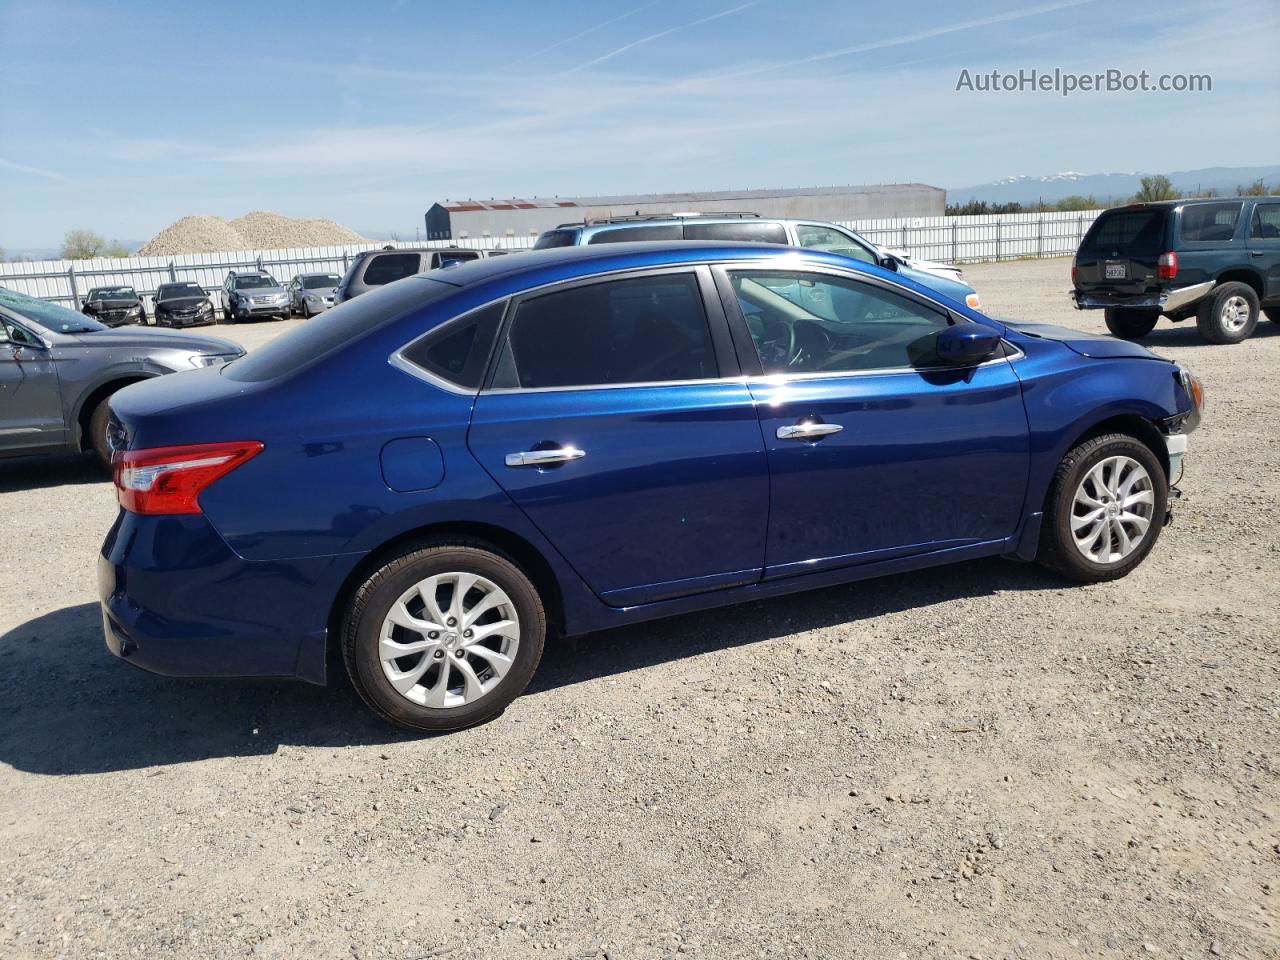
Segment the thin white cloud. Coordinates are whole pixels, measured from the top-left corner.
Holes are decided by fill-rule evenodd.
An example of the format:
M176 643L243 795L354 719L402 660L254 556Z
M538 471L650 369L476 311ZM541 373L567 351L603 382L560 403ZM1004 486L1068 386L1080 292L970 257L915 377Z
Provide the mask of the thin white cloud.
M520 64L564 46L621 20L632 16L656 4L659 0L649 0L649 2L567 37L522 56L510 62L508 67Z
M69 182L70 178L58 172L41 168L18 163L0 158L0 168L8 169L17 172L61 182Z
M1060 0L1056 2L963 21L913 33L830 50L798 58L758 64L742 70L718 74L717 79L736 78L793 66L805 65L850 55L901 46L982 27L1023 19L1095 2L1097 0Z
M679 31L688 29L735 14L758 4L762 0L750 0L750 2L704 17L689 23L678 25L638 39L605 54L568 69L563 73L573 73L590 68L640 46Z

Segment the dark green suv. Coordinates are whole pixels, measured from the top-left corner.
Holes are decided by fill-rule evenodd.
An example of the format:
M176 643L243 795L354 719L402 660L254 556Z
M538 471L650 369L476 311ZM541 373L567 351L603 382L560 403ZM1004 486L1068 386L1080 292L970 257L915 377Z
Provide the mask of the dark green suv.
M1254 333L1260 312L1280 324L1280 196L1222 199L1179 200L1130 205L1105 211L1096 219L1082 240L1072 268L1073 298L1078 309L1104 309L1107 328L1117 337L1136 340L1151 332L1161 314L1176 323L1194 316L1200 336L1214 344L1240 343Z

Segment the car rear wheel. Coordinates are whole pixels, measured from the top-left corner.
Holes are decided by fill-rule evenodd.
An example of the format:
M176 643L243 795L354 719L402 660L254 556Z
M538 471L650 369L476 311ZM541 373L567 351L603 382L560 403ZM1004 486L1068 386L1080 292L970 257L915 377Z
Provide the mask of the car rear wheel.
M1135 569L1153 548L1167 515L1168 480L1161 462L1148 446L1128 434L1108 434L1081 443L1066 454L1054 475L1047 500L1038 560L1045 566L1070 579L1085 583L1119 579Z
M389 723L417 732L439 732L460 729L487 721L502 712L527 686L542 656L546 630L544 606L531 581L511 559L484 544L460 541L414 548L385 564L360 585L348 608L342 633L342 654L353 685L366 704Z
M111 463L111 451L108 440L109 396L100 400L90 416L88 428L90 445L98 459L103 465L109 467Z
M1159 311L1117 308L1107 308L1104 312L1106 326L1113 336L1128 340L1140 339L1150 333L1155 326L1159 317Z
M1257 293L1247 284L1239 282L1228 282L1220 285L1201 301L1197 313L1197 327L1201 336L1210 343L1221 344L1232 344L1241 342L1251 336L1257 326L1259 311L1259 299Z

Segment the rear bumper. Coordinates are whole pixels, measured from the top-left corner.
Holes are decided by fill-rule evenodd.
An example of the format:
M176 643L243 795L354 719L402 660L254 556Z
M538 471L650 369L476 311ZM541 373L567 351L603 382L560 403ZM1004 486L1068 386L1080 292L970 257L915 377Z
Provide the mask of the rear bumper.
M112 654L151 672L178 677L296 677L323 684L328 612L345 567L332 557L305 558L281 562L249 562L233 552L203 516L143 517L122 510L102 547L97 569L105 642Z
M1164 312L1172 312L1195 303L1209 293L1215 285L1212 280L1202 283L1156 293L1128 296L1074 289L1069 292L1077 309L1134 308L1158 309Z

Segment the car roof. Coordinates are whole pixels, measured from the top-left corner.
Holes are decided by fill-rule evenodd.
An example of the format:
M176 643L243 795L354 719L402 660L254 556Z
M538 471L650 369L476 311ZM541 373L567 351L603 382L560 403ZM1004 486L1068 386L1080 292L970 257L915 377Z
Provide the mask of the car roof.
M740 260L786 260L853 269L896 280L915 289L918 285L881 268L817 250L762 243L672 240L666 241L630 242L561 247L519 252L503 257L480 259L429 272L418 277L462 287L488 283L517 275L528 275L533 282L528 285L618 270Z

